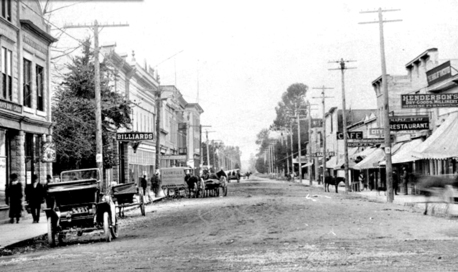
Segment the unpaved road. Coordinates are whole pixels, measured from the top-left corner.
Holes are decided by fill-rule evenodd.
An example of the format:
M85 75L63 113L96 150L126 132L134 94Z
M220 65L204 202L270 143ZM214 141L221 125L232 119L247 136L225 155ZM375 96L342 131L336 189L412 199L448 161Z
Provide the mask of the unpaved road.
M229 183L229 196L215 198L168 200L147 207L147 217L140 216L139 210L132 211L121 223L120 237L110 243L103 242L97 233L80 237L71 237L65 244L55 248L48 248L41 239L26 248L13 249L14 255L0 257L0 271L228 271L457 271L458 220L427 216L409 207L372 202L352 195L330 193L324 193L322 188L310 187L295 183L269 181L255 177L248 181L244 180L239 184Z

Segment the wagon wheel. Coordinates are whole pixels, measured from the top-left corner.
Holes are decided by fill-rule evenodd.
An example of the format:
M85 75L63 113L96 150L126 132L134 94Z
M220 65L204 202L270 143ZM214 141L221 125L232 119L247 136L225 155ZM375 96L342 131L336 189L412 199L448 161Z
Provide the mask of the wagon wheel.
M109 216L108 212L104 212L103 215L103 223L104 237L107 242L110 242L112 238L109 223Z
M115 239L118 237L118 219L119 218L115 217L115 223L113 224L112 225L110 229L112 238Z
M56 233L55 233L53 224L52 219L53 218L49 217L47 219L47 226L48 230L47 237L48 242L51 246L55 246L55 238Z
M218 197L219 195L219 187L215 188L214 191L215 197Z
M222 189L222 194L223 196L227 196L228 190L227 186L223 186Z

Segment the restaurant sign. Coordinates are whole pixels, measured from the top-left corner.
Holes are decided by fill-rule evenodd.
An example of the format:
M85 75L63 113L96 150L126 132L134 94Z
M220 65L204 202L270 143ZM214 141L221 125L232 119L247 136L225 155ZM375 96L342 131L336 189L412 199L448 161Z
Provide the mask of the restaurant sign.
M136 141L149 140L153 140L154 138L154 133L150 132L125 132L121 133L116 133L116 140L121 141Z
M451 68L450 61L448 61L426 72L428 84L428 86L430 86L438 82L442 81L451 77Z
M390 119L390 130L393 131L416 130L425 130L429 129L429 117L426 115L417 115L413 116L391 116Z
M454 107L458 107L458 93L451 93L449 94L407 94L401 95L401 108L441 108Z

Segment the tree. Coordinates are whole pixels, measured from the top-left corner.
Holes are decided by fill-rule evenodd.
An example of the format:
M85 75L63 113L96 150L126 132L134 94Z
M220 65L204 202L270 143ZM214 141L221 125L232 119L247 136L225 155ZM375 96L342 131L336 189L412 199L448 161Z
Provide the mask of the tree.
M92 167L96 167L95 156L96 152L95 129L95 94L93 53L90 48L90 42L87 38L81 56L76 56L66 65L68 70L56 91L53 98L52 113L54 125L54 139L57 151L57 162L54 166L56 171ZM122 127L130 128L131 123L130 114L131 110L130 103L120 94L112 91L109 85L110 70L105 63L101 63L100 68L102 115L102 134L104 150L104 168L111 168L116 162L113 144L113 140L116 130Z

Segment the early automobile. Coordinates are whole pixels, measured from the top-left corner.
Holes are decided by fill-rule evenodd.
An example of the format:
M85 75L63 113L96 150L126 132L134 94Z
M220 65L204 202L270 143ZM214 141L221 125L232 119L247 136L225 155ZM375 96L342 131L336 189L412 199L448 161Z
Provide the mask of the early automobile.
M98 230L103 231L104 239L109 242L113 238L117 238L118 234L118 221L116 216L115 205L112 199L109 185L102 183L99 168L67 171L63 171L60 176L60 181L49 183L47 187L46 200L47 208L44 210L47 216L48 232L48 241L51 245L55 245L57 237L61 243L67 232L76 232L79 236L86 232Z

